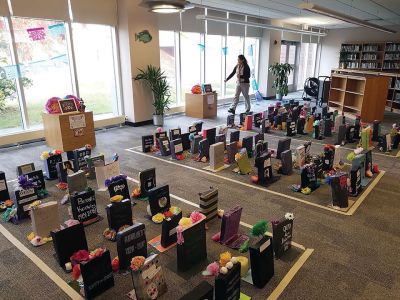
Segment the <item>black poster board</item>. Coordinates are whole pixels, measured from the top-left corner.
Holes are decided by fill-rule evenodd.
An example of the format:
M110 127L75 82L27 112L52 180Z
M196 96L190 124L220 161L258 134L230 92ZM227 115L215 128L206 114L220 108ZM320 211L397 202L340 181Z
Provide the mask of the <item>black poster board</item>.
M289 138L285 138L287 139L280 139L278 142L278 146L276 156L277 159L281 159L281 153L287 150L290 150L291 143L291 139Z
M182 212L180 212L180 213L169 218L163 220L162 224L161 237L161 243L162 247L166 248L173 244L177 241L177 237L176 228L177 227L179 222L182 217Z
M160 137L158 140L159 147L161 155L163 156L167 156L171 155L171 152L170 145L168 137Z
M42 170L37 170L25 174L27 178L32 180L33 184L35 184L39 190L42 190L46 188L46 186Z
M128 185L127 180L123 178L115 182L111 183L108 187L110 198L114 196L119 195L123 196L123 199L130 199L130 194Z
M360 166L355 166L354 168L353 166L350 172L350 187L348 188L348 192L349 196L357 197L359 193L360 193L362 189L361 180L361 171Z
M152 135L145 135L147 136L142 136L142 152L147 153L147 152L151 152L151 147L154 146L154 136Z
M97 167L104 166L105 164L105 159L103 154L95 156L87 157L86 158L87 166L88 170L87 177L89 179L96 179L96 175L95 168Z
M184 272L190 269L191 267L200 263L207 258L206 237L205 223L205 219L182 231L184 243L180 244L177 244L177 266L178 270Z
M145 230L145 225L141 223L137 223L122 231L117 233L116 242L117 240L117 249L119 260L119 265L121 270L125 270L130 266L131 260L134 256L142 256L147 257L147 244Z
M235 116L236 115L230 114L227 117L227 127L231 128L232 127L234 126Z
M294 121L290 118L287 119L287 123L286 127L287 131L286 135L290 137L296 135L296 122Z
M89 191L85 191L71 195L71 205L73 217L74 219L80 221L78 222L84 223L89 221L98 217L96 201L94 189Z
M199 134L202 130L203 121L202 123L202 121L198 121L193 124L196 128L196 129Z
M235 156L238 151L237 147L237 143L236 141L234 142L227 143L227 153L228 163L231 164L235 162Z
M355 140L355 129L354 125L348 125L346 128L346 142L349 143L353 143Z
M106 206L106 211L108 223L109 228L114 230L117 232L122 226L127 225L131 226L133 224L132 217L132 207L131 203L129 199L125 199L120 202L112 203L111 203Z
M167 137L167 132L163 131L161 132L156 132L155 135L156 148L159 149L160 145L159 142L159 138L162 138Z
M209 128L211 129L207 129L203 130L203 138L208 140L209 144L210 145L211 145L215 144L216 130L216 128Z
M183 153L183 146L181 138L179 138L172 140L170 143L171 155L173 159L177 159L178 158L177 155L182 155Z
M342 208L347 208L348 206L348 200L347 179L347 174L342 172L336 174L330 178L330 182L332 195L332 205L335 206Z
M307 134L304 132L305 124L305 118L300 117L297 121L297 125L296 123L297 129L297 134L303 135Z
M171 129L169 132L169 138L171 141L177 139L181 137L181 129L179 128L175 128L177 129Z
M332 169L333 168L334 152L335 151L327 150L329 151L324 151L323 165L323 169L324 171L328 171Z
M169 189L169 185L165 185L163 186L154 188L148 191L148 195L149 199L148 201L151 215L153 216L158 213L161 213L167 211L171 207Z
M191 154L197 154L199 151L199 144L202 139L202 137L198 135L195 135L193 141L191 143L191 148L190 150Z
M263 237L260 241L253 245L249 246L250 260L252 277L253 285L259 288L263 288L274 275L274 261L272 241L270 237Z
M247 113L240 113L239 116L239 124L242 125L243 125L245 120L246 114Z
M86 238L85 231L83 225L81 223L56 231L51 231L51 235L55 252L57 257L58 262L61 267L65 269L65 264L70 262L70 258L73 254L79 250L88 250L88 246Z
M259 133L255 135L254 138L254 143L256 146L259 141L264 141L264 135L263 133Z
M3 202L10 199L10 195L9 194L7 182L5 174L3 171L0 171L0 202Z
M262 113L257 113L253 115L253 121L254 127L259 128L261 127L262 123Z
M34 163L30 163L26 164L17 166L17 176L19 176L24 175L33 171L35 171L35 168Z
M87 156L91 156L91 149L85 148L87 147L81 147L83 148L76 149L72 151L67 151L67 156L68 160L74 160L74 167L75 171L81 170L86 171L87 169L87 165L86 158Z
M178 299L181 300L210 300L214 299L214 290L213 286L206 281L202 281L201 283L192 289L186 294L180 298Z
M60 162L62 162L62 156L61 154L57 154L55 155L49 156L44 162L44 172L47 180L53 180L58 178L57 173L57 164Z
M208 161L209 157L209 153L210 145L208 140L206 139L204 139L199 142L198 160L200 160L204 157L208 158L207 159Z
M80 264L80 268L83 281L84 285L85 297L87 299L92 299L106 291L114 286L114 277L112 268L111 263L111 258L109 250L106 250L102 255Z
M304 165L301 170L301 188L309 187L310 188L313 190L316 188L317 184L316 168L314 164L315 163L309 163L311 164Z
M225 299L240 300L240 292L241 278L240 273L241 267L240 263L235 263L231 269L228 269L228 274L218 274L215 280L215 299Z
M291 248L291 243L293 235L293 220L288 220L290 219L283 218L277 222L273 222L272 224L273 234L273 246L275 254L276 257L279 258L283 256L283 254Z
M141 193L141 197L147 197L148 195L148 191L156 187L156 173L155 168L150 168L139 172L139 178Z
M234 130L230 132L230 143L235 142L239 142L240 135L240 131L238 130Z
M29 205L35 201L39 199L36 186L32 188L17 190L15 192L15 200L14 202L17 208L17 215L19 219L21 219L29 217Z
M73 160L70 160L66 161L58 162L56 167L57 169L57 175L60 183L61 182L67 183L68 177L68 175L70 175L74 174L74 162Z
M255 159L255 165L258 171L257 173L258 175L258 183L262 185L272 181L273 177L272 164L271 157L270 153L265 153Z
M326 118L324 122L325 122L324 125L325 123L323 134L326 137L330 137L332 136L332 132L333 122L330 118Z
M183 147L183 151L189 151L191 147L190 141L189 137L190 133L185 133L181 134L182 145Z
M262 133L267 133L269 132L271 128L271 124L270 120L266 117L265 116L262 120Z
M282 165L281 172L283 175L288 175L292 174L293 167L292 156L292 151L290 150L286 150L281 153L281 161Z
M242 139L242 147L246 149L248 156L250 159L253 155L253 136L247 136Z
M380 135L380 123L382 123L378 120L374 120L373 122L373 126L372 141L378 141L378 139Z

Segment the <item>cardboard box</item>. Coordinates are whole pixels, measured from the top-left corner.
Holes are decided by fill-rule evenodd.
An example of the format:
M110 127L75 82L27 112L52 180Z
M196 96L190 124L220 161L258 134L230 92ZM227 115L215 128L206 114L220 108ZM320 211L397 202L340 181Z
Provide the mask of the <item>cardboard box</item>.
M186 93L185 98L185 112L187 116L197 118L215 118L217 115L217 93L196 94Z

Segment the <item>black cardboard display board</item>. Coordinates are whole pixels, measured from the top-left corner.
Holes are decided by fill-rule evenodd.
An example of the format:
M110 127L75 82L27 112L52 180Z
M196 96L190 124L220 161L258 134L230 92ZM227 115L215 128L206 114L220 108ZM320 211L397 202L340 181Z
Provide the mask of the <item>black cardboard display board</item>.
M317 181L317 178L315 172L315 166L312 162L311 164L304 165L301 169L301 188L310 187L313 191L316 187Z
M326 118L328 119L325 119L325 124L323 134L326 137L331 137L332 135L332 131L333 123L331 119L330 118Z
M68 227L58 231L51 231L51 235L55 252L59 264L64 270L66 262L70 262L70 258L73 254L79 250L88 250L88 246L86 238L85 231L83 225L81 223Z
M232 130L230 133L230 143L235 142L239 142L240 135L240 131L238 130Z
M268 133L270 130L271 126L271 122L270 122L269 118L265 117L262 120L261 129L262 127L262 133Z
M253 285L258 288L263 288L274 275L274 261L272 239L269 237L264 237L259 241L255 244L249 247L250 259L251 270Z
M147 243L145 231L145 225L141 223L137 223L119 232L118 232L116 237L118 257L119 257L119 265L121 270L125 270L129 268L131 260L134 256L142 256L147 257Z
M373 141L378 141L378 139L380 135L380 123L382 123L378 120L374 120L373 123L372 142Z
M282 165L281 172L283 175L288 175L292 174L293 167L292 156L292 151L290 150L286 150L281 153L281 161Z
M106 291L114 286L114 277L112 268L111 263L111 258L109 250L106 250L102 255L94 258L86 262L80 263L81 273L84 285L85 297L87 299L92 299Z
M120 195L124 198L122 199L130 199L130 194L128 184L126 179L121 179L117 181L112 183L108 186L108 190L110 197L110 198L117 195Z
M168 137L160 137L159 139L158 137L158 142L161 155L163 156L167 156L171 155L170 143Z
M25 174L27 178L32 180L33 184L35 184L39 190L47 189L46 188L46 186L43 173L42 170L37 170Z
M57 154L49 157L44 161L44 174L46 179L49 180L54 180L58 178L57 175L57 171L56 167L58 163L62 161L62 156L61 154Z
M197 154L199 151L199 144L202 139L202 137L198 135L196 135L195 134L194 139L191 143L191 147L190 150L191 154Z
M246 114L247 113L240 113L239 116L239 124L242 125L243 125L245 120Z
M17 176L19 176L24 175L33 171L35 171L35 168L34 163L30 163L26 164L17 166Z
M29 217L29 205L35 201L39 199L36 186L35 187L27 189L15 190L15 198L14 202L17 208L17 215L19 219L21 219Z
M177 159L177 155L182 155L183 151L183 146L181 138L176 138L178 139L171 140L170 144L171 154L171 155L173 159Z
M214 144L215 144L216 140L215 142L216 132L216 128L209 128L211 129L207 129L203 130L203 139L207 139L209 143L210 146Z
M355 138L355 129L354 125L348 125L346 128L346 135L345 133L346 138L346 142L349 143L353 143Z
M68 151L67 154L68 161L69 160L74 160L74 167L75 171L81 170L86 171L87 169L87 163L85 157L87 156L91 156L91 149L88 149L85 147L77 149L76 149L72 151Z
M84 191L71 195L71 206L73 217L76 221L77 220L82 223L89 221L98 217L96 201L94 189L89 191Z
M215 139L216 141L216 143L222 142L224 145L224 149L226 149L226 134L217 134Z
M296 134L296 123L294 120L293 122L291 118L289 118L287 119L287 123L286 127L287 131L286 135L290 137L295 136Z
M177 129L170 129L169 134L169 138L171 141L176 139L180 138L181 134L181 129L179 128L175 128Z
M238 151L237 146L237 142L229 142L231 143L227 143L227 155L228 163L231 164L235 162L235 156Z
M2 171L0 171L0 202L2 202L10 199L10 197L8 189L7 180L4 172Z
M154 216L155 214L164 212L168 210L171 206L170 196L169 191L169 185L165 185L163 186L154 188L148 191L148 203L150 210L151 215Z
M239 262L234 264L232 268L228 270L228 274L218 274L215 280L215 299L225 299L240 300L240 292L241 278L240 276L241 266Z
M349 196L353 196L354 197L358 196L362 189L361 180L361 171L360 166L355 166L357 167L353 167L350 172L350 181Z
M207 259L206 235L205 224L205 219L186 229L182 232L184 242L182 245L177 244L177 266L178 270L183 272L187 271L192 267L198 264Z
M108 223L109 228L114 230L117 232L122 226L127 225L131 226L133 224L132 217L132 207L131 202L129 199L125 199L120 202L112 203L111 203L106 206L106 211Z
M259 133L255 135L254 138L254 145L258 145L256 144L260 141L264 141L264 135L263 133Z
M253 156L253 136L247 136L242 139L242 148L245 148L247 152L249 158L252 158Z
M56 167L57 171L57 176L60 182L68 183L67 182L68 175L70 175L74 174L74 161L72 160L68 160L70 161L66 161L58 162Z
M332 169L333 168L334 152L335 151L324 151L323 165L322 167L324 171L328 171Z
M348 206L348 200L347 179L347 174L342 172L340 172L332 176L331 175L330 181L332 197L332 204L333 206L337 206L341 208L347 208Z
M156 148L158 149L160 148L159 139L162 138L167 137L167 132L163 131L161 132L156 132L155 134L155 138Z
M290 219L283 218L276 223L272 223L273 235L273 246L276 259L277 258L279 258L283 256L285 252L287 252L291 247L291 243L293 236L293 220L288 220Z
M206 281L202 280L204 281L201 281L199 285L198 285L192 289L186 294L180 298L178 299L181 300L213 300L214 298L214 290L213 286Z
M229 128L234 126L235 116L236 115L230 114L227 117L227 127L229 127Z
M183 151L189 151L191 147L190 141L189 137L190 133L185 133L181 134L182 145L183 147Z
M199 134L202 130L203 121L202 123L202 121L198 121L192 125L195 125L197 131Z
M262 113L255 113L253 116L253 121L254 127L259 128L261 127L262 123L262 117L263 117Z
M177 239L176 227L177 227L179 222L182 217L182 212L180 212L180 213L169 218L164 219L162 223L161 234L161 246L165 248L166 248L175 243L176 243Z
M286 138L284 139L280 139L278 142L278 144L276 156L277 159L281 159L281 154L283 151L290 150L291 140L290 138Z
M155 168L150 168L139 172L139 178L141 193L141 197L147 197L148 195L148 191L156 187L156 172Z
M258 171L257 170L258 178L258 184L263 185L273 180L273 175L271 157L270 153L265 153L258 157L257 157L255 161L255 165Z
M198 160L200 160L204 157L208 158L207 159L208 161L209 157L209 151L210 145L208 140L206 139L204 139L199 142Z
M297 121L296 128L297 126L296 132L301 135L305 135L304 129L305 127L305 118L301 118L301 116Z
M151 148L154 144L154 135L145 135L147 136L142 136L142 152L147 153L147 152L151 152Z

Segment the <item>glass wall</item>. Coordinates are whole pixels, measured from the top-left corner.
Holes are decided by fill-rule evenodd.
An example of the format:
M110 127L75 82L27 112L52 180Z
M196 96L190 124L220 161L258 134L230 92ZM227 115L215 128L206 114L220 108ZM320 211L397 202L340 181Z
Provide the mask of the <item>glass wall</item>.
M245 55L248 61L249 66L251 71L251 77L250 79L253 92L256 92L255 88L256 89L258 85L258 78L259 56L259 40L256 38L245 37Z
M217 35L206 35L205 40L205 62L206 67L205 74L205 82L211 84L213 89L218 93L221 97L223 93L223 78L222 74L224 74L223 65L223 56L222 49L224 46L224 37Z
M297 80L297 88L302 89L304 85L305 80L309 77L314 77L315 68L315 64L317 52L317 48L318 44L314 43L301 43L300 52L299 64L299 68Z
M175 55L176 51L175 42L175 35L173 31L159 31L160 53L160 66L162 71L164 71L168 81L171 88L171 94L172 106L178 106L177 89L177 85L176 87L177 82L176 78L177 74L176 69L176 59Z
M234 68L237 64L238 60L238 55L245 53L244 50L244 38L236 36L227 36L227 44L226 67L226 78L232 73ZM225 93L225 97L233 97L235 93L236 87L236 79L234 75L226 84Z

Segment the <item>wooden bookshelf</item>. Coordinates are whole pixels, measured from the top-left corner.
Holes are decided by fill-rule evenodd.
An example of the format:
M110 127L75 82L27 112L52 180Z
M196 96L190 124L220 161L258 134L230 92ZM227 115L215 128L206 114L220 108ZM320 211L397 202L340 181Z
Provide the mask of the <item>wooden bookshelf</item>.
M383 120L383 118L386 102L386 92L389 87L389 78L385 76L379 76L367 74L357 76L345 70L338 72L333 69L331 80L331 86L329 96L329 104L330 108L335 109L348 115L360 115L362 120L365 122L372 122L375 120Z

